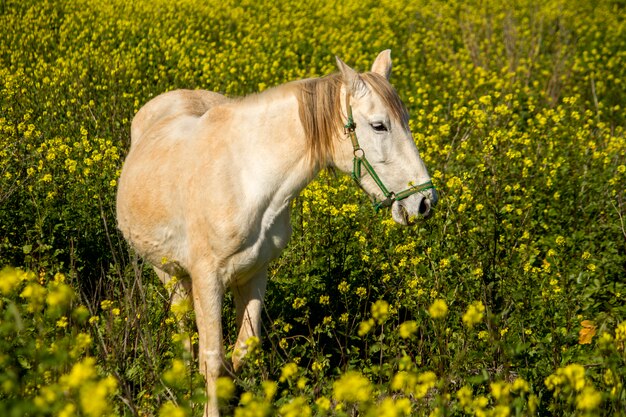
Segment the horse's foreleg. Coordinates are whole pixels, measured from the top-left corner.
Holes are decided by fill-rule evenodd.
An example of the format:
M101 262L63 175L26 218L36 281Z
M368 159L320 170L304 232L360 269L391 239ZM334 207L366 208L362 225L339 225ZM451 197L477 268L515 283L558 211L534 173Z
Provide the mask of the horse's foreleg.
M222 333L221 319L224 289L220 279L213 271L200 268L192 272L193 296L199 339L199 369L205 375L208 400L204 412L205 417L219 416L216 388L217 379L224 370L224 359Z
M248 348L248 341L250 337L260 337L261 316L263 300L265 293L267 281L267 269L264 268L246 283L241 285L233 286L233 291L237 315L237 321L239 332L232 358L234 371L237 371L241 366L243 358L247 352Z

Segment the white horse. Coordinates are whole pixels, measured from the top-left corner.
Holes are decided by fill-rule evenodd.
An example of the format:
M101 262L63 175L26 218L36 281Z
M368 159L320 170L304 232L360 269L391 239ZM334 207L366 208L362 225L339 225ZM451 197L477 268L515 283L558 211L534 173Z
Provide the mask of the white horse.
M205 376L208 398L204 416L217 416L216 380L225 368L221 322L223 295L228 288L233 291L239 332L232 360L235 371L240 367L250 337L259 335L262 304L266 288L268 263L279 255L290 238L290 203L321 169L333 167L352 174L356 181L376 202L376 208L390 206L393 219L404 226L419 215L427 217L438 198L408 128L408 113L389 81L392 65L389 50L379 53L370 72L358 74L337 57L339 73L322 78L294 81L245 98L233 99L208 91L175 90L151 99L135 116L131 129L131 146L121 174L117 196L118 226L133 248L153 265L165 283L175 275L181 283L175 296L192 295L199 336L199 366Z

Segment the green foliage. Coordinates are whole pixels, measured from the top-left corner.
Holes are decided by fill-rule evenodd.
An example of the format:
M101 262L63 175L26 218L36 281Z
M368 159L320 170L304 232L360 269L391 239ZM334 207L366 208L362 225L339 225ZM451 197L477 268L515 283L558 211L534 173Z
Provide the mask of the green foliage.
M284 255L271 265L262 343L254 346L240 375L219 382L223 411L236 415L486 415L623 415L626 408L625 304L626 234L625 41L624 4L619 1L456 1L421 0L413 2L227 1L96 1L6 0L0 2L0 265L22 266L24 270L2 269L0 279L0 415L200 415L203 409L203 382L184 344L195 345L194 328L177 329L178 319L193 323L193 313L174 305L154 274L130 253L115 228L115 191L134 113L151 97L174 88L202 88L238 97L295 79L334 72L334 54L363 71L381 49L392 48L394 61L392 81L410 110L413 135L441 196L434 217L409 229L394 225L387 213L375 214L360 191L344 176L324 173L293 202L294 236ZM224 311L227 348L236 338L232 302ZM86 408L87 398L102 407Z

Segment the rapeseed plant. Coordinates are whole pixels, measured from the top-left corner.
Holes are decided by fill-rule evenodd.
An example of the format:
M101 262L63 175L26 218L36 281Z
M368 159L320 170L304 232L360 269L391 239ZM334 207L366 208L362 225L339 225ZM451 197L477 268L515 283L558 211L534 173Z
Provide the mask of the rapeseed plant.
M192 311L189 304L170 305L166 290L126 252L115 232L114 195L134 113L154 95L176 88L203 88L236 96L261 91L287 81L335 72L333 54L367 71L372 55L391 46L394 57L393 83L409 109L412 133L442 197L432 220L405 231L385 215L375 215L349 177L325 173L307 187L292 205L294 237L283 257L272 265L264 325L265 340L254 339L250 360L239 377L224 383L222 407L233 415L307 414L342 415L352 408L334 396L334 384L350 371L369 381L369 398L352 396L362 414L418 415L515 415L535 414L624 415L624 347L626 343L623 276L624 192L626 188L624 94L624 22L617 2L548 1L541 4L455 1L442 3L390 1L364 6L359 2L216 2L212 0L113 2L28 0L2 2L0 12L0 263L25 266L23 270L0 269L0 367L0 415L21 414L35 403L42 414L84 415L82 398L102 399L93 410L107 414L198 415L202 408L202 382L193 378L181 340L198 337L192 329L182 332L175 324ZM62 389L76 366L91 375L82 387ZM236 318L227 302L223 327L231 329ZM417 379L431 368L436 372L435 386ZM594 323L583 342L579 333L582 320ZM297 372L281 382L284 368L296 363Z

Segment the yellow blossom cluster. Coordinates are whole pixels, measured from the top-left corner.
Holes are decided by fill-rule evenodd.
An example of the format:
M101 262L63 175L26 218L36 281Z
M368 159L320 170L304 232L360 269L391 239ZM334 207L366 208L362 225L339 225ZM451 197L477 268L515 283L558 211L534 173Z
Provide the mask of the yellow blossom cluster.
M475 301L469 305L467 311L463 314L462 319L463 323L468 327L471 328L482 321L484 315L485 309L484 304L480 301Z
M118 380L111 375L102 375L95 357L89 355L94 348L93 339L88 329L79 332L76 327L86 324L89 312L86 306L75 305L78 298L66 275L59 272L49 274L43 269L38 273L5 267L0 270L0 312L12 311L12 315L4 315L2 333L20 334L23 340L32 339L33 346L14 340L6 345L0 343L0 363L5 371L0 379L0 389L7 398L20 394L33 410L43 413L54 410L57 415L68 416L79 414L89 416L110 416L114 410L111 400L118 388ZM20 359L15 362L7 355L6 347ZM18 378L19 372L33 375L26 378Z
M355 371L348 371L341 376L338 380L333 383L333 395L336 400L348 402L366 402L372 399L373 388L370 381L360 373Z
M576 409L586 412L590 412L598 408L602 401L602 394L596 390L591 382L586 378L585 369L582 365L574 363L558 369L545 380L545 384L548 389L555 392L556 394L563 393L571 398L575 398Z

